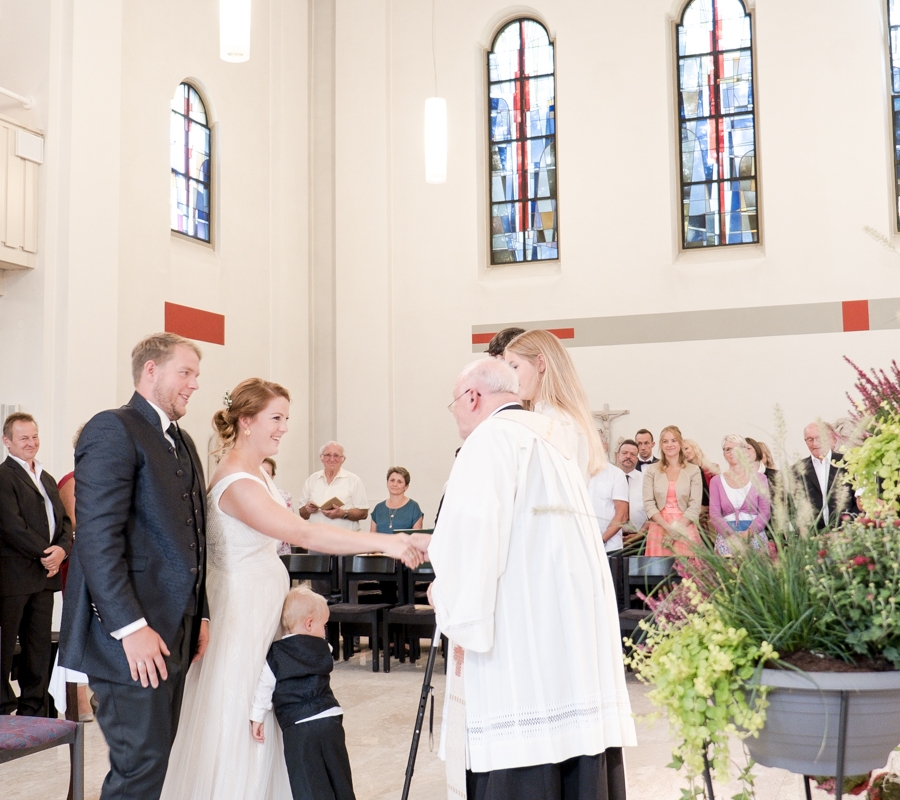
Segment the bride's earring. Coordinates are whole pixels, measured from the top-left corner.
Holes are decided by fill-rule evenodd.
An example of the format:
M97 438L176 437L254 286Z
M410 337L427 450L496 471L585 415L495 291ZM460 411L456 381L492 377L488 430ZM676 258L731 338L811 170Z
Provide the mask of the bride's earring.
M249 428L246 428L245 431L245 435L249 436L250 435L250 431Z

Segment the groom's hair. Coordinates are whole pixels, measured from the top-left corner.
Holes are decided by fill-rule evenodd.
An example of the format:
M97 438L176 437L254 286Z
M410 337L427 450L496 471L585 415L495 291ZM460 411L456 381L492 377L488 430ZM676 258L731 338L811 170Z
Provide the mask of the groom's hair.
M298 586L289 591L284 601L281 622L284 633L292 631L305 620L311 617L318 620L328 615L328 607L325 598L314 592L307 586Z
M158 365L162 365L171 359L177 346L184 346L194 351L198 358L202 358L201 350L194 342L179 335L168 332L164 332L151 335L143 339L132 350L132 374L135 385L139 382L146 362L153 361Z

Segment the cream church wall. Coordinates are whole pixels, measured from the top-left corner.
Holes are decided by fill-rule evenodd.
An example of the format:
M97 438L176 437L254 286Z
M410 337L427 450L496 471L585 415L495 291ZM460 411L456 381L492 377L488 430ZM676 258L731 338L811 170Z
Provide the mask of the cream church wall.
M669 0L639 3L555 1L522 6L464 0L436 4L435 40L439 94L447 98L449 118L449 175L444 186L424 183L422 124L424 99L433 94L430 4L406 0L367 4L338 0L337 157L338 403L339 437L353 453L351 467L363 476L373 502L384 494L384 469L391 463L405 464L413 473L412 495L424 505L430 522L458 440L446 408L455 374L472 358L471 325L759 306L759 330L765 332L767 305L900 297L900 259L864 234L866 224L892 236L891 135L887 96L884 3L801 0L793 3L755 2L756 83L763 238L761 246L679 254L672 21L682 6ZM862 365L886 366L897 351L897 331L873 332L570 349L594 407L630 408L631 415L614 423L613 437L674 422L720 460L719 441L730 430L771 439L774 404L781 403L789 429L788 451L803 451L801 425L819 415L832 419L845 412L853 372L840 359L845 353ZM501 23L521 12L543 19L557 45L561 260L557 264L487 268L484 50Z
M0 313L0 399L20 403L39 417L44 441L42 455L50 470L59 475L71 467L71 433L94 412L126 401L133 388L128 364L131 347L143 334L163 329L166 300L226 315L226 345L203 344L202 378L183 423L203 450L211 432L209 421L225 390L253 374L281 381L295 393L294 416L302 421L308 404L307 229L307 4L289 0L254 1L250 62L228 65L218 58L218 2L123 3L119 0L79 0L66 4L52 0L1 0L0 84L38 98L35 123L46 129L46 163L42 166L39 268L7 278ZM169 103L178 83L193 78L204 91L215 123L217 236L214 250L169 233ZM280 479L297 484L308 472L308 429L297 423L283 446Z

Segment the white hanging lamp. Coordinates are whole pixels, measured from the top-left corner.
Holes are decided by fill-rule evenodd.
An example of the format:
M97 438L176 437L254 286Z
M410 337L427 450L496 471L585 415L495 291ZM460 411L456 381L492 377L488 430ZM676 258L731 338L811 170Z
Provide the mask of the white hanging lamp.
M239 63L248 61L250 56L251 8L251 0L220 0L219 6L220 22L220 58L227 62Z
M427 99L425 103L424 122L425 178L427 183L434 184L445 183L447 178L447 108L445 98L434 96ZM434 44L435 38L435 4L432 0L432 48L435 92L437 96L436 60Z

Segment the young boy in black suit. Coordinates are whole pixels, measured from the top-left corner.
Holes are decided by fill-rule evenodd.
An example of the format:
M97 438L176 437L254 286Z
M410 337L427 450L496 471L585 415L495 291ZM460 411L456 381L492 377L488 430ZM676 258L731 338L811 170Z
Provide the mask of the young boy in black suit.
M273 709L283 733L285 758L294 800L355 800L342 720L343 712L331 691L329 675L333 668L333 658L324 634L329 612L326 600L306 587L290 589L283 606L282 627L287 632L282 639L272 644L258 682L250 717L252 737L259 742L264 742L263 721L267 712Z

